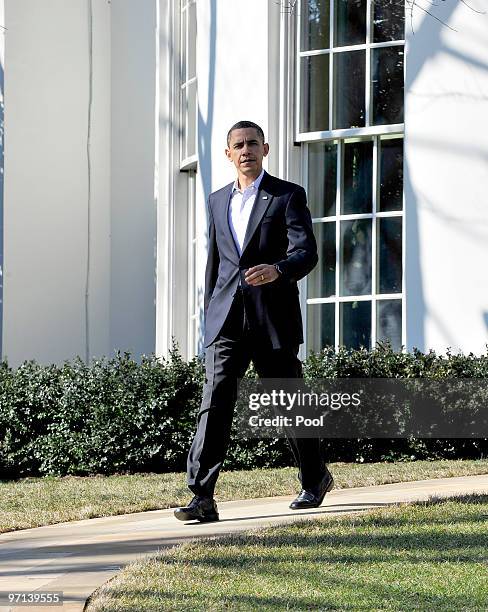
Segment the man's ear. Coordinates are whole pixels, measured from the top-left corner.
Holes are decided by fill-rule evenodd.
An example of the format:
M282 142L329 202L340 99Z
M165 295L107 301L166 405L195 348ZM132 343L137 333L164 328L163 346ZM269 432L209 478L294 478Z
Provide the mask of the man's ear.
M268 155L269 151L269 145L268 143L264 143L263 147L264 149L264 157L266 157Z
M225 150L225 154L229 161L232 161L231 152L229 148L226 148Z

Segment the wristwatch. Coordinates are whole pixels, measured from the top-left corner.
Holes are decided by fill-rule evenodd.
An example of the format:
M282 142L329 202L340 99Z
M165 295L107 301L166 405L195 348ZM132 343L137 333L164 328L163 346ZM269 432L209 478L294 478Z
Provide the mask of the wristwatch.
M279 264L274 264L274 266L279 275L281 276L283 273L279 266Z

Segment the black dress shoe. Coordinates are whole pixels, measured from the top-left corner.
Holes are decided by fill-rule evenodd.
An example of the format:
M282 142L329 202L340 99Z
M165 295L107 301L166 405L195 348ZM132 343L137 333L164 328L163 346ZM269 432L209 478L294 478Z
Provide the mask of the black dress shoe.
M318 486L307 489L303 489L294 501L288 506L292 509L303 509L320 507L327 492L331 490L334 484L333 477L326 467L326 472Z
M219 516L216 503L212 497L206 497L195 495L188 506L176 508L173 513L177 519L181 521L186 521L197 520L201 522L213 522L219 520Z

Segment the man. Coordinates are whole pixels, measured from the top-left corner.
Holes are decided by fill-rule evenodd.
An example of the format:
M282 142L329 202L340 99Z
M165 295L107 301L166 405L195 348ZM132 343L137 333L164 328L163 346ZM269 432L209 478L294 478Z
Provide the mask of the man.
M183 520L214 521L219 519L217 507L213 498L215 485L229 442L234 408L237 396L237 379L242 378L251 361L261 378L297 378L302 376L301 363L297 356L303 337L297 282L312 270L318 260L316 243L303 187L271 176L263 170L262 163L269 150L262 129L253 122L241 121L232 126L228 132L226 154L237 170L236 181L211 194L208 201L209 227L204 306L205 312L205 382L197 429L188 457L187 483L194 496L189 505L175 510L176 519ZM302 491L289 507L296 509L318 507L333 484L332 477L320 456L318 439L288 439L299 467Z

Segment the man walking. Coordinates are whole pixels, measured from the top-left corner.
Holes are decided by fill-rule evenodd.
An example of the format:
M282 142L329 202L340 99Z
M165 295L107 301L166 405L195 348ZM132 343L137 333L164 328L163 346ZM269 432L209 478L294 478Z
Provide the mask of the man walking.
M226 154L237 170L236 181L211 194L208 201L209 227L204 306L205 312L205 381L197 429L188 457L187 483L194 496L189 505L175 510L176 519L183 520L215 521L219 519L217 507L213 498L215 485L228 447L237 392L237 379L242 378L251 361L261 378L298 378L302 376L301 363L297 356L303 337L297 282L313 269L318 260L310 213L307 207L305 191L300 186L271 176L263 170L262 163L269 150L262 130L256 123L241 121L232 126L228 132ZM290 437L289 442L299 467L302 491L289 507L296 509L318 507L333 484L333 479L320 456L319 439L297 439Z

